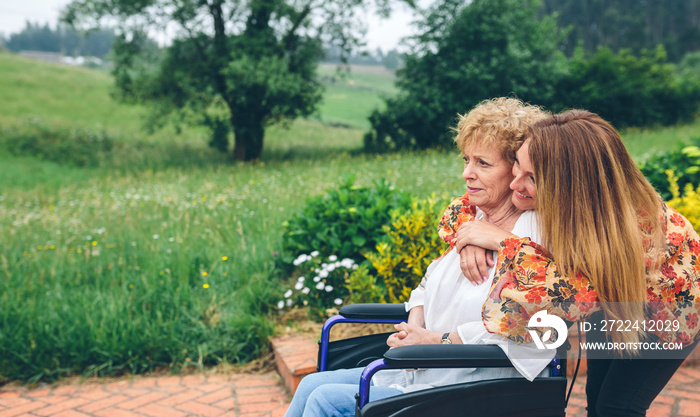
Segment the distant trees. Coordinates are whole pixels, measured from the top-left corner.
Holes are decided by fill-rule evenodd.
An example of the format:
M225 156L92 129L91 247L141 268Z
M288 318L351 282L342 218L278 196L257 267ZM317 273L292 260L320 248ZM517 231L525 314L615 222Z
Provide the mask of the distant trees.
M155 120L175 116L179 122L198 123L209 127L213 133L211 143L220 149L227 149L228 135L231 130L234 137L233 158L237 160L255 160L262 154L265 126L312 114L320 101L322 88L316 76L316 67L323 54L322 45L335 45L348 54L358 46L363 24L357 12L371 0L245 0L73 0L67 7L64 16L66 22L83 27L93 27L102 23L118 21L118 34L115 45L114 58L117 86L124 99L151 104ZM147 31L169 27L176 29L175 40L159 53L151 53L144 48ZM384 15L388 14L390 0L373 0Z
M80 33L69 27L59 25L53 30L48 24L42 25L27 21L23 30L10 36L5 42L6 47L11 51L32 50L51 52L59 52L71 56L92 56L100 58L105 58L111 50L115 35L111 29L98 29L85 34Z
M571 26L571 30L562 44L562 49L570 56L580 43L587 52L595 52L599 46L606 46L614 52L627 48L637 55L643 49L653 50L658 44L662 44L666 50L670 61L679 62L687 52L700 51L700 0L543 0L541 11L543 16L556 12L561 27Z
M411 40L414 52L405 56L404 67L397 71L397 85L401 90L397 96L386 101L386 110L373 112L370 117L371 129L364 137L366 150L379 150L410 148L425 148L437 145L452 146L452 135L450 129L459 113L466 112L482 100L493 97L516 94L523 99L535 102L550 100L554 92L554 82L564 74L565 58L558 49L558 42L561 37L554 18L546 17L540 20L536 18L536 4L522 0L475 0L467 7L462 0L444 0L434 4L427 12L419 27L420 34Z

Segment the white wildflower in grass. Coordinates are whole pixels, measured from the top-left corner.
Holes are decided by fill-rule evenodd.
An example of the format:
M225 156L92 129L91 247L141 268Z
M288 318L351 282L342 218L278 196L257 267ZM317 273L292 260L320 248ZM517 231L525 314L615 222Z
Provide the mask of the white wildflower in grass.
M315 251L311 252L311 257L317 257L319 255L319 251Z
M173 237L171 237L167 240L172 243L173 242L175 241L175 238Z
M321 290L323 290L325 288L325 284L323 282L319 282L316 286L316 289Z
M287 307L291 307L293 303L291 299L287 299L286 302Z
M325 290L326 292L330 292L333 291L333 287L331 285L327 285L326 287L325 285Z
M293 293L294 292L290 289L285 292L284 297L288 299Z
M341 261L341 265L347 269L352 268L355 264L353 260L349 258L345 258Z
M341 300L343 299L337 298L334 300L334 304L337 305L341 305L343 301Z
M305 281L305 277L303 276L301 276L298 278L298 282L303 282Z
M309 287L305 287L302 289L302 293L306 295L307 294L309 294L310 290L310 288Z
M153 237L153 239L159 239L159 235L158 234L154 234Z
M315 282L319 282L321 279L321 277L319 276L317 276L313 278L314 283Z
M336 268L335 264L331 264L329 265L328 265L326 269L328 272L332 272Z
M298 282L295 284L295 288L296 290L300 290L302 289L304 284L302 283L304 282Z
M322 278L324 278L328 277L328 271L324 269L319 272L319 276Z
M132 240L131 245L133 247L137 246L137 244L134 240L133 242Z
M283 309L285 305L284 301L280 300L277 304L278 309Z
M328 259L332 262L334 262L338 259L336 255L330 255Z

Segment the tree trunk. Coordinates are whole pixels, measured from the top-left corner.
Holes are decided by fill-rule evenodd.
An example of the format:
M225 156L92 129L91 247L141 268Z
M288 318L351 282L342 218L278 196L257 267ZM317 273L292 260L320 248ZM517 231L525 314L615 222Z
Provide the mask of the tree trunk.
M234 135L235 139L234 143L233 156L235 160L244 161L258 160L261 155L263 147L264 131L263 123L253 120L247 120L234 126Z

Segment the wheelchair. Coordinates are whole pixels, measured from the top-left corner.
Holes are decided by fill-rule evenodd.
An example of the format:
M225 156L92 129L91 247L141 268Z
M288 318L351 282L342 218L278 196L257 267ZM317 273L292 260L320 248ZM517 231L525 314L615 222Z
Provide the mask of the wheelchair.
M438 415L549 417L564 417L566 413L566 360L559 359L568 347L564 345L548 366L550 377L539 377L531 382L523 378L508 378L469 382L438 387L370 402L369 391L371 378L375 373L385 369L512 367L511 363L501 348L495 345L423 345L399 347L389 350L386 341L391 332L329 341L331 328L336 324L347 323L397 323L407 320L408 315L403 304L355 304L342 307L337 315L327 320L323 327L319 348L317 367L319 371L323 371L347 368L364 367L356 398L356 417L392 417Z

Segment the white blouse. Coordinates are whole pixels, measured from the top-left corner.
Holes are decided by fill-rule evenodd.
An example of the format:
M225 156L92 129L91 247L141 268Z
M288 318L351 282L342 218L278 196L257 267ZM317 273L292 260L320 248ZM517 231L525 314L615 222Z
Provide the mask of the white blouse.
M482 321L482 307L490 291L494 277L495 267L490 267L487 281L480 285L473 285L461 272L459 254L453 250L431 263L426 272L427 282L424 289L419 287L412 291L410 299L406 304L407 311L423 304L426 328L431 331L441 333L457 331L463 344L496 344L502 348L513 364L515 369L511 368L430 369L414 371L380 371L373 378L374 385L393 387L403 392L410 392L434 387L478 380L524 377L531 381L540 374L555 355L555 351L550 349L540 350L533 343L525 344L518 344L506 338L487 332ZM518 219L512 231L516 236L529 237L535 242L540 241L539 228L533 211L525 211ZM477 218L483 218L483 212L477 211ZM494 264L498 254L494 253Z

